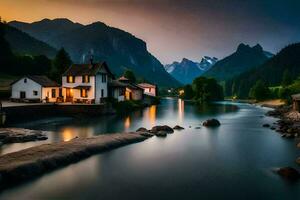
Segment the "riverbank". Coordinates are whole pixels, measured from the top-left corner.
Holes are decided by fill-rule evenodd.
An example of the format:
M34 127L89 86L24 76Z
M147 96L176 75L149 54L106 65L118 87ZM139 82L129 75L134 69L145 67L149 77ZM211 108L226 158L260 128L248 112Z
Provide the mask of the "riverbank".
M0 156L0 190L10 186L15 185L41 175L47 172L81 160L97 153L113 149L121 146L146 140L148 138L142 133L133 132L135 133L120 133L97 136L89 138L76 138L70 141L57 143L47 144L42 145L7 154Z

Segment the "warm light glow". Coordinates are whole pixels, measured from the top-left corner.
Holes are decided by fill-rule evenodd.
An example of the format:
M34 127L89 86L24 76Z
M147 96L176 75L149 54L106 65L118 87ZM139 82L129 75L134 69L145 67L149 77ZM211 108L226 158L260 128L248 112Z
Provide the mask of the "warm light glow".
M129 116L125 118L124 126L127 131L129 129L131 124L131 120Z
M74 138L74 136L72 130L68 128L64 129L62 134L63 140L64 141L69 141Z
M132 94L131 90L130 90L127 88L126 87L125 98L127 100L131 100L131 94Z
M156 121L156 107L157 109L156 105L152 105L149 109L149 113L148 116L149 114L149 119L151 126L154 126Z
M183 95L184 94L184 90L179 90L179 95Z
M178 99L178 113L179 121L182 122L184 117L184 101L182 99Z

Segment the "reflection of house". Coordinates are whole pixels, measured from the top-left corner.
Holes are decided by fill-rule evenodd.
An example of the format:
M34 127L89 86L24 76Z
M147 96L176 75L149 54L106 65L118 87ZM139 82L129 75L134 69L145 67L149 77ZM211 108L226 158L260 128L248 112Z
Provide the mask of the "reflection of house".
M101 63L93 63L92 60L90 64L74 64L63 74L62 81L62 93L64 97L64 101L69 102L97 103L96 104L103 102L104 98L108 97L108 82L114 78L113 74L110 71L106 63L105 62Z
M135 84L130 82L127 78L123 77L122 77L118 79L118 81L126 85L125 96L125 100L141 100L143 99L143 95L144 89Z
M11 99L14 101L32 101L39 102L43 101L48 102L56 102L57 98L59 95L59 85L45 76L26 76L17 80L11 84L11 94L12 92Z
M144 94L152 96L157 96L157 87L158 86L147 83L141 83L139 84L138 85L138 86L144 89Z
M298 94L296 94L292 95L293 106L293 110L298 111L299 113L300 109L300 93Z

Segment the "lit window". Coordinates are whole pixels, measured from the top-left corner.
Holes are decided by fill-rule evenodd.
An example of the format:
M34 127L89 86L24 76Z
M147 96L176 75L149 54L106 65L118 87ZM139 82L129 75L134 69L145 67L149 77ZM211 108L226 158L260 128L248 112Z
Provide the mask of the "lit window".
M68 76L67 79L67 83L74 83L74 78L75 80L74 76Z
M86 98L87 96L87 90L85 89L81 89L81 97Z
M33 91L33 95L36 96L38 95L38 91Z
M90 81L90 77L88 75L84 75L83 77L82 75L82 83L89 83Z

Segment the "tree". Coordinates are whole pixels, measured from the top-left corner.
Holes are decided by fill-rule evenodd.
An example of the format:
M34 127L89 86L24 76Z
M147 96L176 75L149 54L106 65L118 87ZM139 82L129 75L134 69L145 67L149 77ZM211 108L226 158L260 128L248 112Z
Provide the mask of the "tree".
M192 85L188 84L186 85L185 85L183 89L184 91L183 95L181 97L185 99L192 99L194 97L194 93L193 90Z
M7 73L12 70L11 69L13 61L13 58L14 56L12 52L9 44L6 40L4 36L5 36L5 31L6 25L1 22L0 23L0 71L3 72Z
M64 48L61 48L57 53L53 61L51 73L51 78L57 81L57 82L61 82L61 77L64 72L69 68L72 63L72 61L69 55L65 50Z
M270 91L266 84L263 81L259 80L255 83L255 85L250 89L249 96L249 97L257 100L262 100L266 99L270 97Z
M199 77L195 79L194 80L192 86L193 87L194 97L199 103L211 101L223 100L224 96L223 90L222 86L218 84L216 80L212 78Z
M135 83L136 82L136 78L134 73L132 73L134 72L130 70L126 70L124 73L124 77L128 79L132 82Z
M282 83L281 83L283 87L285 87L291 84L292 82L292 77L288 69L286 69L283 74L282 81Z

